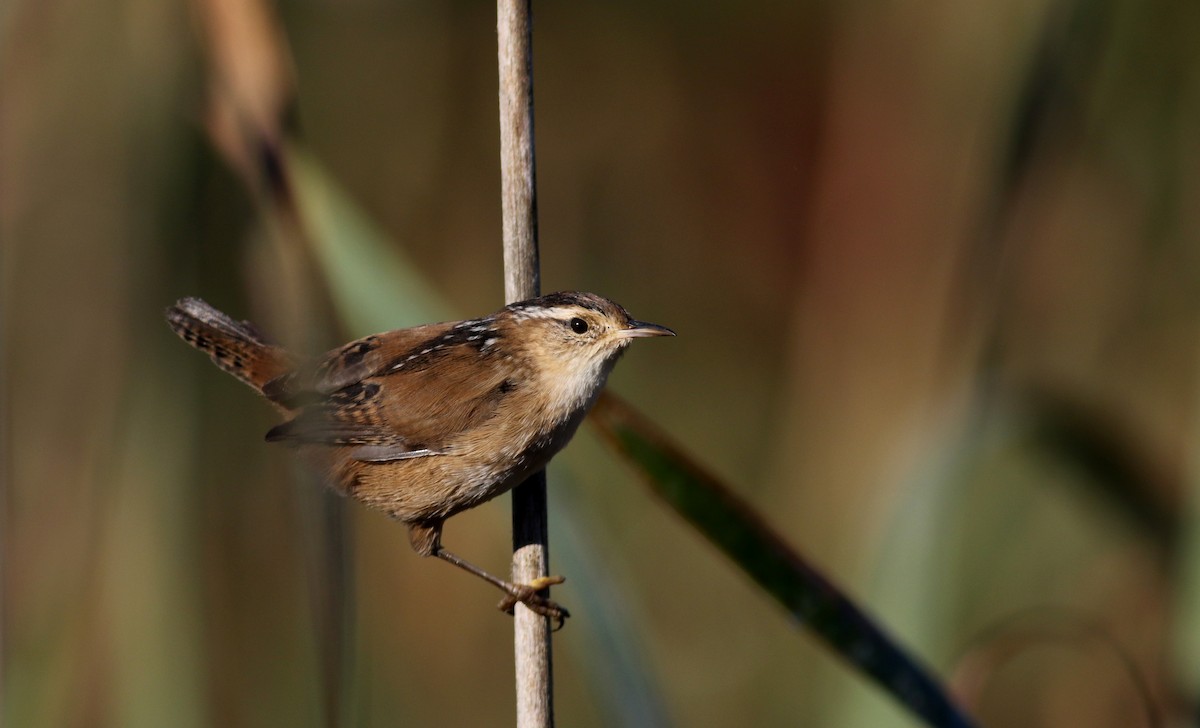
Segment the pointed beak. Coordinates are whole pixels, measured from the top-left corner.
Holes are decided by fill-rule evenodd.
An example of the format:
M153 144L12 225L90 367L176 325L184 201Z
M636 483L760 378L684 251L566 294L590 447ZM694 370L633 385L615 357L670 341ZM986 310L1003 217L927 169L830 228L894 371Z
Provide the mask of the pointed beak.
M668 328L656 324L638 321L630 321L629 327L618 332L622 338L635 338L665 336L676 336L675 332Z

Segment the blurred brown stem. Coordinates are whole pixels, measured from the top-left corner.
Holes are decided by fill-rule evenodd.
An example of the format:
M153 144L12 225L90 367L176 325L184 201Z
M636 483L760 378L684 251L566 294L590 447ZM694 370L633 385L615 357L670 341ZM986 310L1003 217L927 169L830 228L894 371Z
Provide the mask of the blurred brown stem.
M498 0L497 15L504 263L506 302L512 302L537 296L540 292L534 157L530 0ZM518 604L514 613L517 714L517 728L547 728L554 725L549 620ZM515 583L527 583L548 573L548 536L545 471L533 476L513 490L513 556L512 577Z
M214 146L240 176L261 210L273 244L270 253L259 266L260 274L250 292L258 309L269 307L269 314L255 317L274 322L285 343L306 355L324 351L342 339L329 289L314 256L313 233L298 206L289 158L289 110L295 102L293 63L284 31L273 5L265 0L194 0L195 14L204 31L202 37L208 61L209 94L204 123ZM344 501L330 490L316 487L301 499L300 508L308 535L304 552L319 665L323 727L334 728L350 724L352 708L354 588L351 526Z

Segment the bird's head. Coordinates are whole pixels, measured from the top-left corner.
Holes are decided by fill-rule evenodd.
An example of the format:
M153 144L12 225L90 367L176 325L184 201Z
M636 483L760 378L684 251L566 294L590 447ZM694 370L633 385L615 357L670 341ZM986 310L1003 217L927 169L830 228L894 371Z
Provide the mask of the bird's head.
M669 328L636 320L620 305L596 294L580 292L561 292L511 304L497 314L497 319L505 319L509 341L518 344L525 359L534 366L545 381L557 381L567 398L587 398L603 384L608 373L628 344L636 338L676 335Z

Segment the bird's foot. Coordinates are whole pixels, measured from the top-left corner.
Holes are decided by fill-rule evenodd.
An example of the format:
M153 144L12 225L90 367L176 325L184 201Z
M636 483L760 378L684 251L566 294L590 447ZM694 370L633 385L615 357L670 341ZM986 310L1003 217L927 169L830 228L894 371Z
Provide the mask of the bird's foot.
M510 584L511 589L498 606L500 610L513 615L516 603L524 604L535 613L555 620L557 624L552 631L556 631L562 628L566 620L570 615L567 609L546 597L537 593L550 586L563 583L566 578L559 576L543 576L525 584Z

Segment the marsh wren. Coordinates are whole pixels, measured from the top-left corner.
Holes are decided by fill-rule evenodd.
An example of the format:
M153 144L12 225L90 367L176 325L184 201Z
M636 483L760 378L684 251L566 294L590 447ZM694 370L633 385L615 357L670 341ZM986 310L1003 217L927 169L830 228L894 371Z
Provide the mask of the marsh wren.
M509 610L518 601L562 624L568 612L536 592L563 579L551 576L530 584L514 584L498 578L445 550L439 541L445 519L506 492L540 469L567 444L596 398L618 358L633 338L675 335L669 328L634 320L619 304L591 293L563 292L515 303L480 319L425 325L367 336L306 363L269 341L250 323L236 321L198 298L184 298L165 312L169 325L184 341L209 354L217 366L257 390L280 409L288 420L267 432L266 441L287 443L334 488L407 524L412 546L420 555L439 557L497 586L507 595L500 607Z

